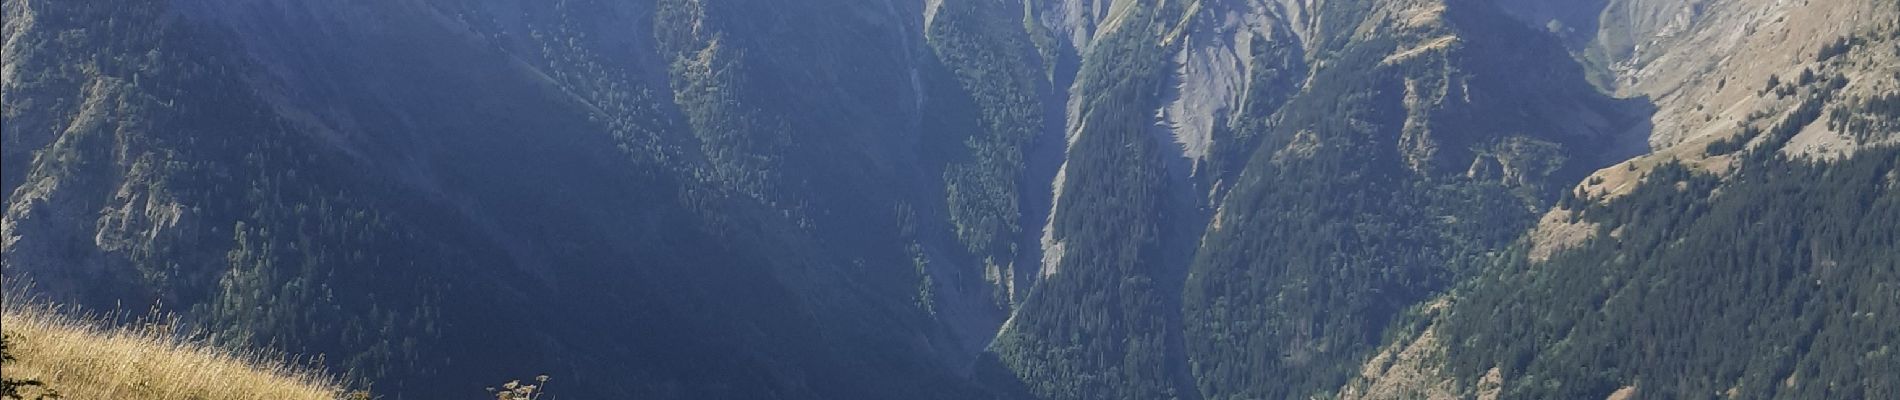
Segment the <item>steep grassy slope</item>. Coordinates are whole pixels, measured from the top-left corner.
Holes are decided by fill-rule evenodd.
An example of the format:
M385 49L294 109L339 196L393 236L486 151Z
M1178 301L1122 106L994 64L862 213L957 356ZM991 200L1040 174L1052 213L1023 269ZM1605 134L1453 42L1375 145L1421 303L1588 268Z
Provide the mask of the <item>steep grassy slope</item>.
M7 339L6 378L38 380L42 385L20 390L27 399L49 394L68 399L174 400L189 399L213 400L270 399L332 400L343 398L345 391L341 383L317 370L286 364L283 360L258 353L236 351L202 342L184 342L159 330L136 327L102 328L94 322L58 315L55 311L10 300L0 319ZM145 328L162 328L160 324L146 324Z
M1758 114L1781 114L1795 107L1783 96L1764 96L1768 80L1793 81L1805 70L1823 76L1842 75L1853 81L1846 90L1857 96L1874 96L1893 90L1874 83L1888 80L1898 56L1888 51L1857 51L1850 62L1833 58L1855 43L1880 47L1879 37L1893 30L1893 2L1859 0L1690 2L1638 0L1584 1L1500 0L1499 4L1529 24L1564 38L1580 59L1588 61L1599 85L1624 97L1646 96L1658 106L1649 143L1666 159L1697 159L1693 151L1671 152L1672 148L1695 149L1710 141L1734 136L1737 123L1753 123ZM1854 148L1885 141L1850 137L1830 128L1808 131L1792 151L1820 155L1851 153Z

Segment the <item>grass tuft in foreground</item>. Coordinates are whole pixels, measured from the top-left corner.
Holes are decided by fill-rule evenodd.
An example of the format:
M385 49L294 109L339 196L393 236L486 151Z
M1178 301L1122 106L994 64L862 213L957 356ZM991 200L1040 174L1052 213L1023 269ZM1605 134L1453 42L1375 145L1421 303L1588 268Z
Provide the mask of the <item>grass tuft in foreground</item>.
M110 325L94 319L65 316L50 307L8 300L0 324L7 341L6 352L12 357L3 368L7 380L34 380L43 385L20 388L22 398L30 399L56 391L60 399L190 400L332 400L349 397L366 398L360 393L347 393L342 382L319 371L285 362L284 358L262 352L234 350L180 337L169 332L166 323L143 323L121 328L105 328Z

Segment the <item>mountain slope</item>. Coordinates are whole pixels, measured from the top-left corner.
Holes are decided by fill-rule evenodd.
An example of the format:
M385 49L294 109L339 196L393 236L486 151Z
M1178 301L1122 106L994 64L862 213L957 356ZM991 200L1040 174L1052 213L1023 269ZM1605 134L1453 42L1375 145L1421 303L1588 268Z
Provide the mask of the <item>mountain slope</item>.
M1058 176L1055 208L1045 235L1043 277L991 349L1041 398L1118 398L1281 397L1337 386L1377 338L1395 311L1461 276L1455 265L1509 240L1563 184L1616 158L1614 146L1642 109L1595 94L1557 42L1513 32L1516 25L1482 4L1402 3L1332 3L1314 11L1245 3L1109 3L1084 41L1069 40L1083 56L1071 112L1067 162ZM1567 84L1523 84L1505 78L1518 70L1546 71ZM1557 93L1550 102L1513 102L1534 93ZM1245 54L1243 67L1219 68ZM1558 154L1572 154L1576 161L1552 160ZM1302 43L1297 31L1321 40Z
M1773 37L1745 37L1732 47L1744 52L1713 64L1717 75L1801 70L1792 81L1740 86L1732 79L1645 82L1630 79L1619 90L1642 91L1670 82L1680 86L1660 95L1654 126L1691 126L1652 136L1657 152L1596 172L1550 212L1512 251L1429 310L1419 310L1383 351L1432 355L1408 358L1374 358L1347 391L1426 390L1446 395L1523 398L1620 396L1794 398L1891 396L1891 363L1882 348L1896 339L1879 317L1894 306L1887 286L1893 279L1891 204L1894 154L1880 108L1865 100L1893 91L1894 26L1872 16L1896 14L1891 4L1808 4L1750 16L1776 30L1841 29L1848 33L1834 40L1784 33L1803 41L1783 44ZM1692 65L1716 56L1706 42L1677 39L1727 29L1722 16L1762 4L1739 2L1699 9L1696 19L1678 19L1678 34L1657 36L1644 51L1660 55L1640 68L1661 73L1698 69ZM1805 43L1823 43L1812 52L1785 53ZM1734 105L1707 111L1689 101ZM1843 22L1837 25L1811 25L1816 19ZM1605 10L1605 21L1626 17ZM1867 121L1858 130L1844 121Z
M858 227L811 225L812 210L779 207L817 189L763 195L740 177L713 173L724 160L680 150L703 140L673 110L692 110L653 95L659 56L640 55L589 28L625 33L592 17L641 21L653 12L588 4L414 3L363 5L257 2L238 7L158 2L87 4L8 2L9 25L8 60L8 141L51 132L58 138L31 159L8 205L6 262L10 283L30 278L57 300L97 306L157 299L234 338L274 344L299 353L332 353L332 360L398 394L431 397L492 377L530 373L500 369L497 359L574 377L573 393L746 398L911 397L962 391L931 350L943 336L911 303L918 275L894 245L882 253L832 248L886 235L867 229L852 237L814 232ZM908 377L854 382L862 365ZM71 111L40 111L40 105L67 106ZM102 45L60 38L94 38Z
M397 398L447 397L504 377L551 372L571 396L679 398L878 398L1203 399L1426 396L1597 396L1728 391L1753 395L1881 396L1884 244L1892 229L1843 216L1886 216L1896 87L1894 5L1870 0L1692 2L1495 0L794 0L411 0L388 2L125 0L81 3L5 0L3 161L7 206L0 233L7 283L93 310L155 302L228 340L317 355ZM1704 338L1731 340L1756 359L1682 343ZM1711 315L1696 327L1657 317L1689 312ZM1690 301L1668 295L1697 287L1720 288ZM1613 351L1630 342L1656 348L1644 355Z
M1640 109L1600 96L1581 84L1581 75L1553 45L1496 22L1495 11L1474 4L1386 3L1360 16L1364 22L1327 29L1351 29L1352 39L1319 45L1333 56L1320 60L1309 85L1285 103L1265 126L1266 141L1247 166L1210 227L1188 283L1189 337L1201 339L1194 359L1204 394L1218 398L1302 397L1335 388L1376 343L1396 314L1470 272L1469 266L1524 228L1558 185L1614 158L1617 135ZM1503 78L1524 71L1571 79L1531 85ZM1350 9L1322 11L1321 17L1354 16ZM1517 101L1530 98L1559 99L1548 103Z
M1538 264L1508 267L1475 283L1474 289L1460 296L1440 331L1453 346L1447 357L1454 372L1469 377L1500 366L1505 397L1603 397L1624 386L1648 396L1683 397L1709 393L1772 398L1887 397L1895 392L1891 371L1897 360L1888 346L1900 338L1900 331L1882 320L1899 307L1892 285L1900 265L1890 250L1899 244L1888 231L1900 214L1895 209L1895 160L1900 160L1892 148L1879 148L1832 165L1782 161L1746 166L1727 182L1673 164L1654 170L1630 196L1583 211L1583 219L1620 230ZM1489 323L1498 320L1525 322L1507 325ZM1552 316L1586 316L1555 321Z

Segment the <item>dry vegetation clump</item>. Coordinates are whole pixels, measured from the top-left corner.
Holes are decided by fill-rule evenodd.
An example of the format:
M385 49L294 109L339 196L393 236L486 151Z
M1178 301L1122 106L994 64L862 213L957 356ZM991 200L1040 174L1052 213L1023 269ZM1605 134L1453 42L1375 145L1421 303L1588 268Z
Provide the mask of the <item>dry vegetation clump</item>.
M544 373L534 378L535 383L525 384L518 380L508 382L499 389L488 386L487 391L497 400L539 400L546 394L545 387L550 377Z
M111 328L99 319L67 316L50 307L7 299L0 325L8 341L6 350L13 359L7 360L4 370L6 378L39 380L44 386L23 388L21 395L28 400L53 389L61 399L185 400L333 400L345 397L366 398L362 393L348 393L340 381L315 369L287 362L281 356L255 351L235 350L173 335L163 319L151 319L127 327Z

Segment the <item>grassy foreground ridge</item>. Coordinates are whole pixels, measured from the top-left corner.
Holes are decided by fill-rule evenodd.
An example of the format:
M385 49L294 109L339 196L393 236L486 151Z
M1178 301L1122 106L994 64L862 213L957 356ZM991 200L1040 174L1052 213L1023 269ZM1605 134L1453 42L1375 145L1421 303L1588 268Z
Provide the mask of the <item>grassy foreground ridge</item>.
M8 340L7 352L14 358L4 366L7 379L31 379L41 381L63 399L185 400L294 399L332 400L344 397L345 387L338 380L319 371L294 365L268 353L231 349L165 334L164 329L145 327L112 328L95 320L66 316L47 307L8 300L0 325ZM29 399L45 393L38 388L26 388L20 393Z

